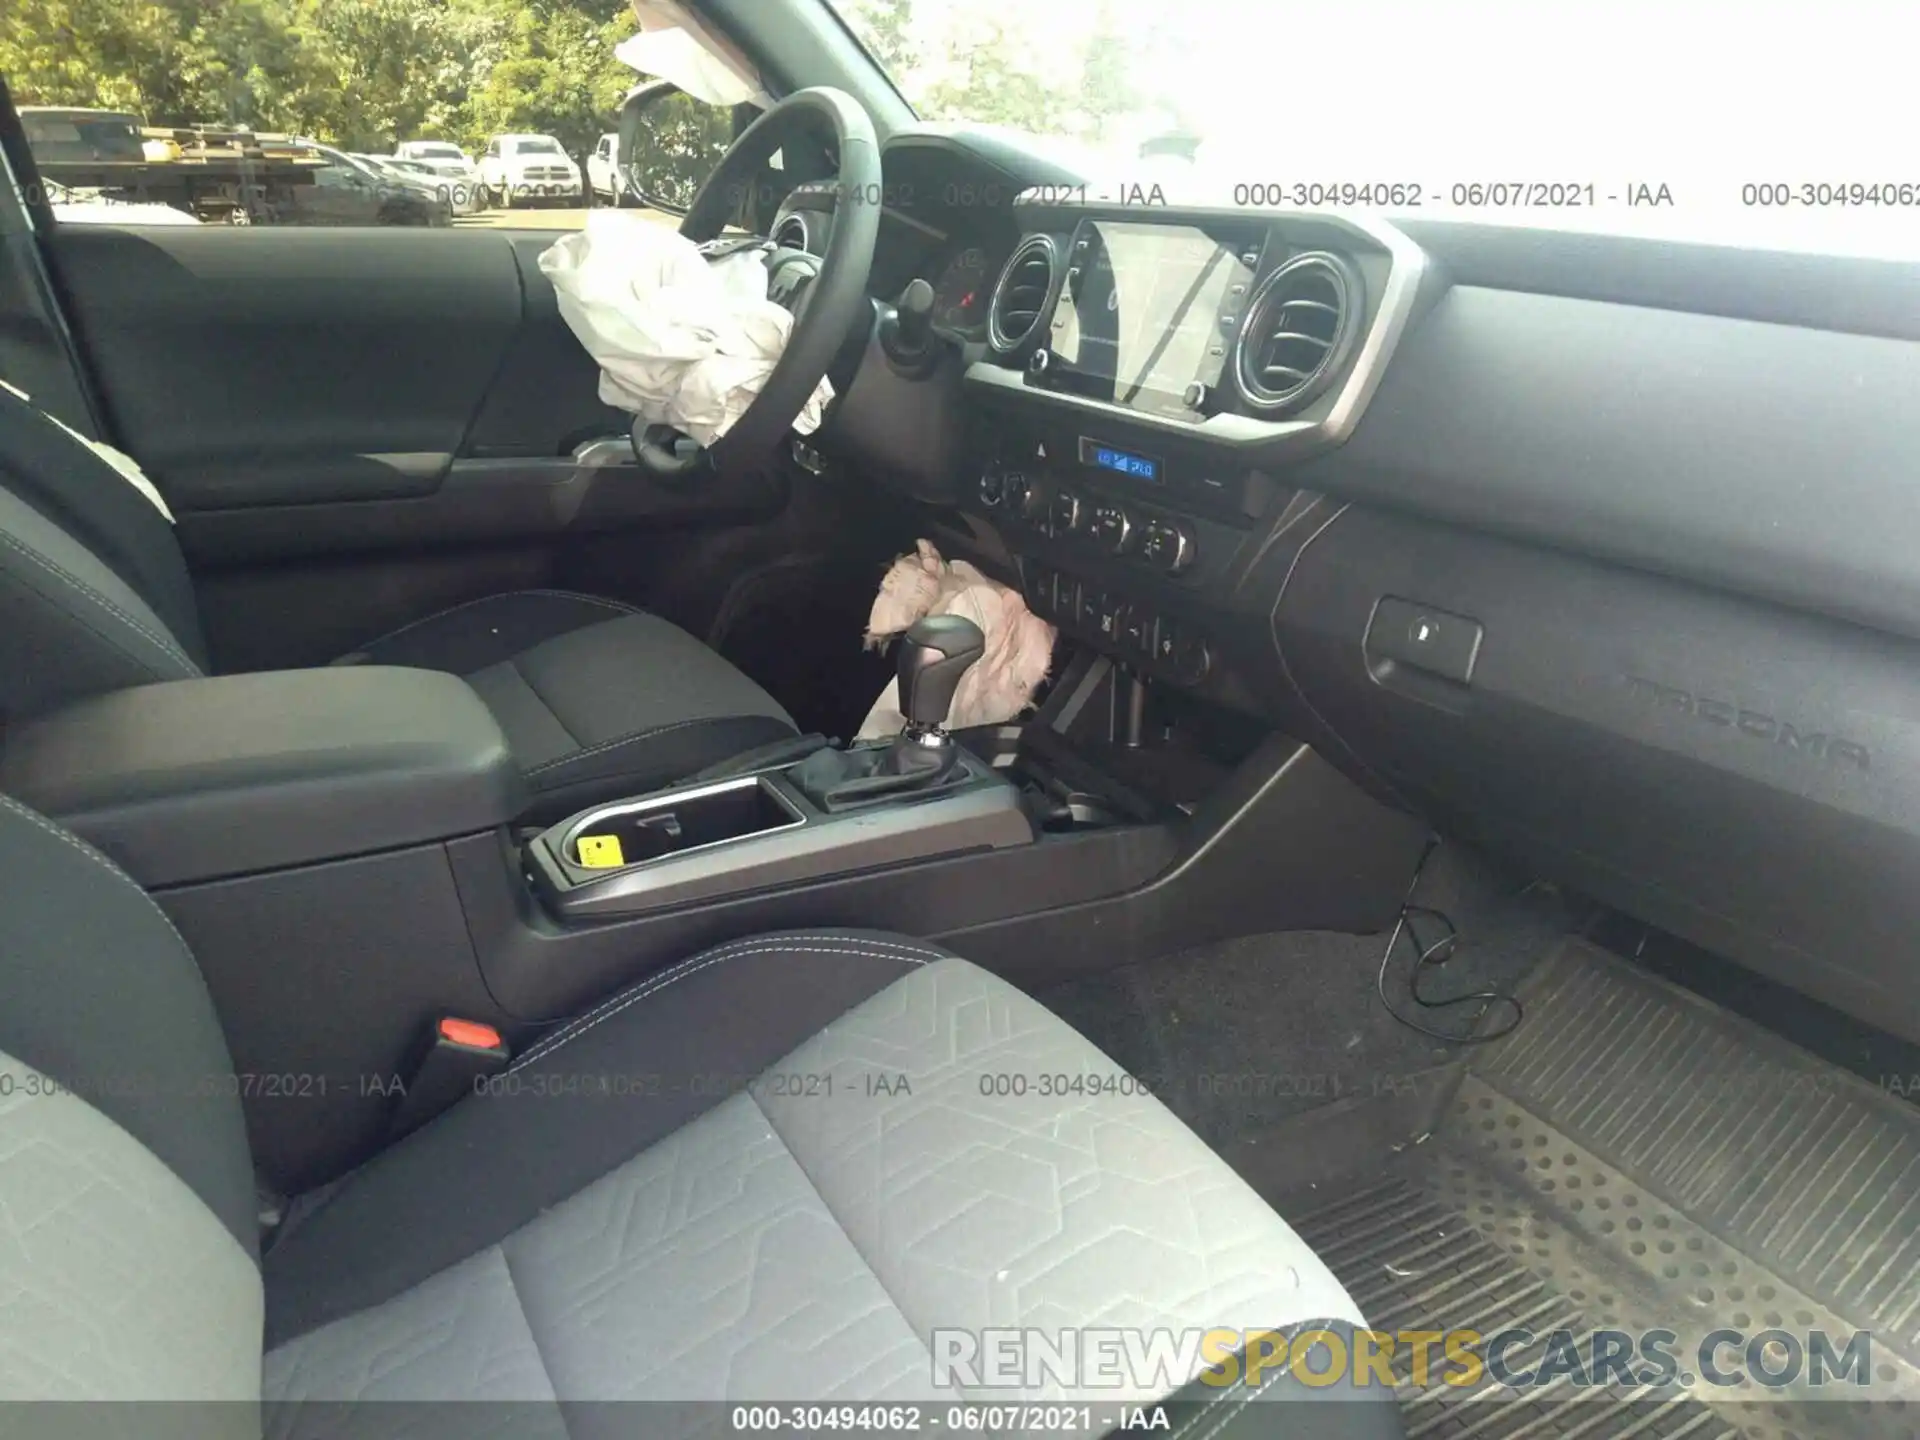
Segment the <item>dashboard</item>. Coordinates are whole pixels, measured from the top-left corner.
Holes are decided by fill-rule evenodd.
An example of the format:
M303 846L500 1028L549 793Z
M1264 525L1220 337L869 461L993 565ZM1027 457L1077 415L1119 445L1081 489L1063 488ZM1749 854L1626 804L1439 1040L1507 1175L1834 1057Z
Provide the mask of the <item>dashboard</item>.
M930 126L928 133L896 137L883 152L883 178L880 189L881 223L869 280L869 292L876 301L892 304L911 280L923 279L934 289L934 326L964 344L986 340L987 304L994 282L1020 236L1013 206L1033 175L1066 175L994 141L953 139ZM826 199L791 196L775 225L775 239L823 254L831 216L809 214L808 207L829 208ZM781 234L783 223L794 223L793 232ZM792 222L796 208L803 218Z
M1903 942L1920 921L1920 550L1912 546L1912 468L1920 450L1920 265L1509 226L1160 201L1066 175L998 138L906 133L882 152L897 217L883 225L872 290L887 300L916 275L932 284L952 360L914 384L860 373L842 413L887 435L893 448L845 462L921 503L931 539L1012 585L1070 640L1181 694L1252 715L1302 740L1385 801L1881 1025L1920 1039L1920 982Z
M993 253L986 244L963 240L958 249L950 252L932 282L934 292L934 323L952 333L970 335L978 333L985 324L988 295L999 266Z

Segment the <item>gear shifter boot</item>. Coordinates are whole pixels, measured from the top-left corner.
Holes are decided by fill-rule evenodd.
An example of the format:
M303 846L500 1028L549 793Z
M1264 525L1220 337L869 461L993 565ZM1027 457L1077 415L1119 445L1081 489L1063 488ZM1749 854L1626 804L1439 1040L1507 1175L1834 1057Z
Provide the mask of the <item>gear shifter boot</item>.
M803 794L830 813L892 796L911 795L939 788L958 772L955 746L928 747L898 736L886 746L869 746L849 751L820 750L786 773Z
M978 626L963 617L943 615L925 617L906 630L897 653L897 678L905 729L887 745L846 751L820 750L789 772L790 779L814 802L830 812L890 796L913 794L938 789L965 771L957 764L957 747L942 729L961 678L983 653L986 639Z

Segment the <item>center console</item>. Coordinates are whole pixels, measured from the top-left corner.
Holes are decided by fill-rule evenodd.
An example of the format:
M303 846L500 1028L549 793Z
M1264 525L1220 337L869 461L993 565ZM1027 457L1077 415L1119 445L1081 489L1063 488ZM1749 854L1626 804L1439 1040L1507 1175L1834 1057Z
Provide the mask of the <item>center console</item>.
M1014 207L1024 235L992 292L987 355L959 351L930 368L883 356L892 387L870 392L887 442L866 459L911 497L944 551L1014 583L1067 640L1039 712L1020 727L950 736L942 722L983 637L965 621L922 621L899 646L902 732L886 743L752 755L657 793L609 798L552 827L528 827L519 771L489 711L457 677L367 666L222 677L142 688L41 717L0 737L0 787L99 845L155 897L197 956L228 1037L257 1161L269 1184L291 1192L334 1178L387 1141L446 1017L495 1028L506 1052L647 975L719 942L806 926L896 930L946 944L1017 982L1038 986L1232 935L1301 927L1369 931L1389 925L1426 835L1420 821L1378 802L1273 722L1279 674L1271 632L1281 532L1315 510L1276 477L1350 431L1414 299L1420 265L1355 219L1059 202L1042 194ZM838 423L848 425L865 390L856 383Z
M988 352L965 372L970 425L956 509L999 543L1031 607L1075 640L1140 677L1255 712L1273 666L1264 621L1243 583L1300 492L1279 478L1348 435L1420 293L1425 260L1396 232L1358 217L1090 200L1082 187L1039 187L1014 206L1022 231L989 299ZM1240 664L1234 645L1256 635Z

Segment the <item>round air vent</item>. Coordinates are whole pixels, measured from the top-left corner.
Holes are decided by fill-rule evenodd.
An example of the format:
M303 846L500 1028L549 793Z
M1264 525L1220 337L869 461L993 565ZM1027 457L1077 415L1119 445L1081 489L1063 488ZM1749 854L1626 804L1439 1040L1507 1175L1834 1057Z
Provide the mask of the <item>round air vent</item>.
M797 212L788 214L777 223L771 237L776 246L793 250L806 251L810 248L810 228L805 215Z
M1258 411L1272 411L1305 403L1321 392L1342 369L1357 333L1362 297L1360 276L1349 263L1327 252L1310 252L1293 257L1256 286L1234 346L1233 378L1243 398Z
M1040 323L1053 290L1058 254L1057 247L1050 236L1034 235L1022 242L1013 252L997 281L989 305L989 340L994 349L1003 353L1015 351L1029 340Z

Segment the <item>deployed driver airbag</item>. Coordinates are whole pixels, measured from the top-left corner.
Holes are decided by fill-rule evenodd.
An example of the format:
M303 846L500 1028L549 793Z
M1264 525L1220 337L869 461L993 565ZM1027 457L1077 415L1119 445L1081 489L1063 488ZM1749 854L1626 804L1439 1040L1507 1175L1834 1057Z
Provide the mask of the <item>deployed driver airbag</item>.
M785 348L796 317L769 299L765 249L716 241L713 255L673 230L633 212L613 210L592 214L583 230L563 237L539 257L540 268L553 285L562 316L601 368L600 399L647 421L675 426L705 447L727 432L758 395ZM816 429L834 389L823 376L792 426L803 435Z

